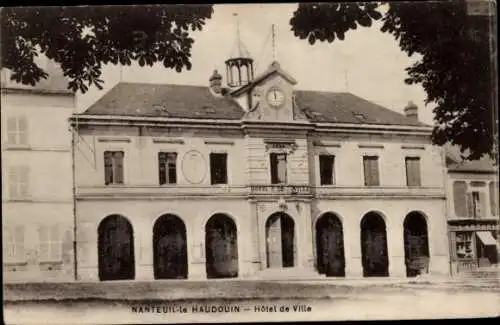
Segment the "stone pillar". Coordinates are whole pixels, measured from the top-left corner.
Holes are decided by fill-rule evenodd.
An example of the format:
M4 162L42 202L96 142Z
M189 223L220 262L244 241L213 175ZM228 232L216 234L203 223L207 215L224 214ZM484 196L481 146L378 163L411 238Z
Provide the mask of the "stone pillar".
M188 279L203 280L207 279L206 270L205 243L204 244L205 236L205 231L204 226L199 223L202 221L196 220L191 230L191 236L188 235L188 246L189 244L188 253Z
M354 216L350 219L348 215L343 221L344 248L345 250L345 264L346 262L345 270L346 278L359 278L363 277L363 270L361 256L361 245L360 230L358 218Z
M153 257L152 228L147 219L142 219L142 218L134 223L134 248L136 272L135 277L136 280L154 280L153 263Z
M98 241L97 226L90 222L78 223L77 246L77 259L78 281L99 281L98 256Z
M302 202L297 202L292 205L294 205L293 209L296 209L298 218L296 219L300 220L300 224L297 224L297 232L299 235L298 239L301 240L300 243L298 260L300 261L300 267L305 268L312 271L314 270L314 256L313 249L311 211L310 204Z
M386 223L387 241L388 250L389 266L389 277L406 277L406 271L404 247L404 230L402 222L398 219L399 220L390 222L389 219Z

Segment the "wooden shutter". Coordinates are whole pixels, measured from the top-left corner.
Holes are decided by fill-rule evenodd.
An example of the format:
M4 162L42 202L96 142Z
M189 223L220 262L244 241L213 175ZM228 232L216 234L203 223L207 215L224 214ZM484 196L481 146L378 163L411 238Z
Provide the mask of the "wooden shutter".
M16 259L20 260L24 260L26 259L25 252L25 240L24 236L25 230L24 226L20 225L15 227L14 237L15 239L15 251Z
M20 166L19 169L20 169L20 173L18 174L19 188L19 193L21 197L28 197L29 195L29 188L30 170L29 166Z
M405 159L406 167L407 185L410 186L420 186L421 184L420 173L420 159L417 157L408 157Z
M479 194L479 200L478 204L479 208L479 212L477 216L478 217L482 218L486 217L486 194L482 191L480 191Z
M104 165L105 181L105 185L112 184L113 180L113 170L112 157L112 153L108 151L105 151L104 154Z
M28 143L28 122L26 117L25 116L21 116L18 120L18 131L17 129L18 135L18 144L25 145L29 144Z
M49 231L49 227L45 225L43 225L38 228L39 238L39 258L41 261L45 261L49 259L50 255L50 247L49 240L50 236Z
M176 168L177 154L175 153L168 153L166 159L166 165L167 179L166 179L169 184L176 184L177 182L177 173Z
M166 183L166 164L165 166L166 158L166 154L162 152L161 151L158 155L158 164L159 180L159 184L162 185Z
M61 251L62 245L60 237L59 228L57 225L52 225L50 228L50 260L55 261L60 261L62 257L62 253Z
M286 154L279 154L277 157L277 166L278 182L283 184L286 183L287 183L287 165Z
M474 208L474 204L472 192L468 192L466 195L466 199L467 211L466 217L470 218L474 218L475 214Z
M122 151L118 151L114 153L113 161L114 169L114 183L119 184L123 184L124 180L123 169L124 161L124 154Z
M11 198L18 198L20 195L18 189L18 184L19 182L18 177L19 173L18 170L18 166L13 166L9 168L8 181L9 179L8 185L9 183L9 194Z
M17 144L17 118L15 117L9 117L7 120L7 144L14 145L12 144Z
M278 165L277 154L275 153L271 153L270 156L270 163L271 179L271 183L273 184L277 184L278 182L278 176L277 163Z
M466 198L467 185L465 181L455 181L453 184L453 196L455 215L458 217L466 217L467 215L467 196Z
M331 156L331 183L332 185L336 184L335 169L335 156Z
M368 186L375 186L379 185L379 174L378 161L378 157L371 156L367 156L363 158L364 166L364 171L365 185Z
M495 181L489 183L489 191L490 205L491 215L494 216L498 216L498 183Z

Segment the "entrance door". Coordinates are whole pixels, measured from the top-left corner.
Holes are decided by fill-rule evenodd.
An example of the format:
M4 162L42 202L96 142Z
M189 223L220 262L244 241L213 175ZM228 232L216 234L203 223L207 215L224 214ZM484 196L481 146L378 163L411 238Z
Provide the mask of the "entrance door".
M364 216L361 223L361 236L362 256L363 272L365 277L382 276L389 276L388 268L389 264L388 257L386 233L385 223L381 216L376 213L371 212Z
M429 260L429 253L428 240L427 225L424 217L419 212L412 212L406 216L404 223L404 237L405 257L406 273L407 277L414 277L420 274L428 272Z
M328 276L345 276L345 263L343 239L342 225L338 217L331 213L326 213L316 222L316 240L317 266L319 274L324 274Z
M237 233L236 225L231 218L223 214L216 214L210 218L205 227L206 266L207 278L230 278L238 276L238 256Z
M135 275L135 268L133 236L133 231L132 226L127 219L119 215L111 215L102 220L98 228L99 278L101 281L110 280L123 280L134 279Z
M269 217L266 223L267 260L267 264L268 268L294 267L295 258L295 233L294 228L295 228L293 219L285 213L276 213Z
M153 229L153 250L154 275L155 279L183 279L187 278L188 270L187 252L186 229L182 220L174 215L163 215L156 222Z

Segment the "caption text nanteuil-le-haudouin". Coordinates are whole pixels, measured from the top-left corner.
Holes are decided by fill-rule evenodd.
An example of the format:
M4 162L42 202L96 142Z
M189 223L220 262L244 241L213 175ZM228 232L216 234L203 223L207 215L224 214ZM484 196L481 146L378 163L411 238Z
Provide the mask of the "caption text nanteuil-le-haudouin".
M301 304L281 305L276 304L256 305L252 307L228 304L213 305L205 304L193 304L191 305L137 305L131 307L132 312L137 313L213 313L229 313L250 312L263 313L270 312L268 313L291 312L311 312L312 308L308 305Z

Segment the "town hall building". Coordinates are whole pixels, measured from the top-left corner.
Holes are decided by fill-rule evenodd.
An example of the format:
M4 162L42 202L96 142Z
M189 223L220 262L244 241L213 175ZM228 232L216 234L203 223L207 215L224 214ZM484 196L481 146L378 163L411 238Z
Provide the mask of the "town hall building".
M87 281L179 279L249 278L256 279L334 277L410 277L422 274L450 274L445 197L445 162L442 148L431 145L431 127L418 121L417 107L410 102L403 115L351 94L300 90L297 81L275 60L261 75L254 75L253 59L245 53L226 59L226 71L207 76L207 86L133 83L119 83L83 113L72 115L71 124L77 134L75 142L75 161L77 244L76 260L78 279Z

